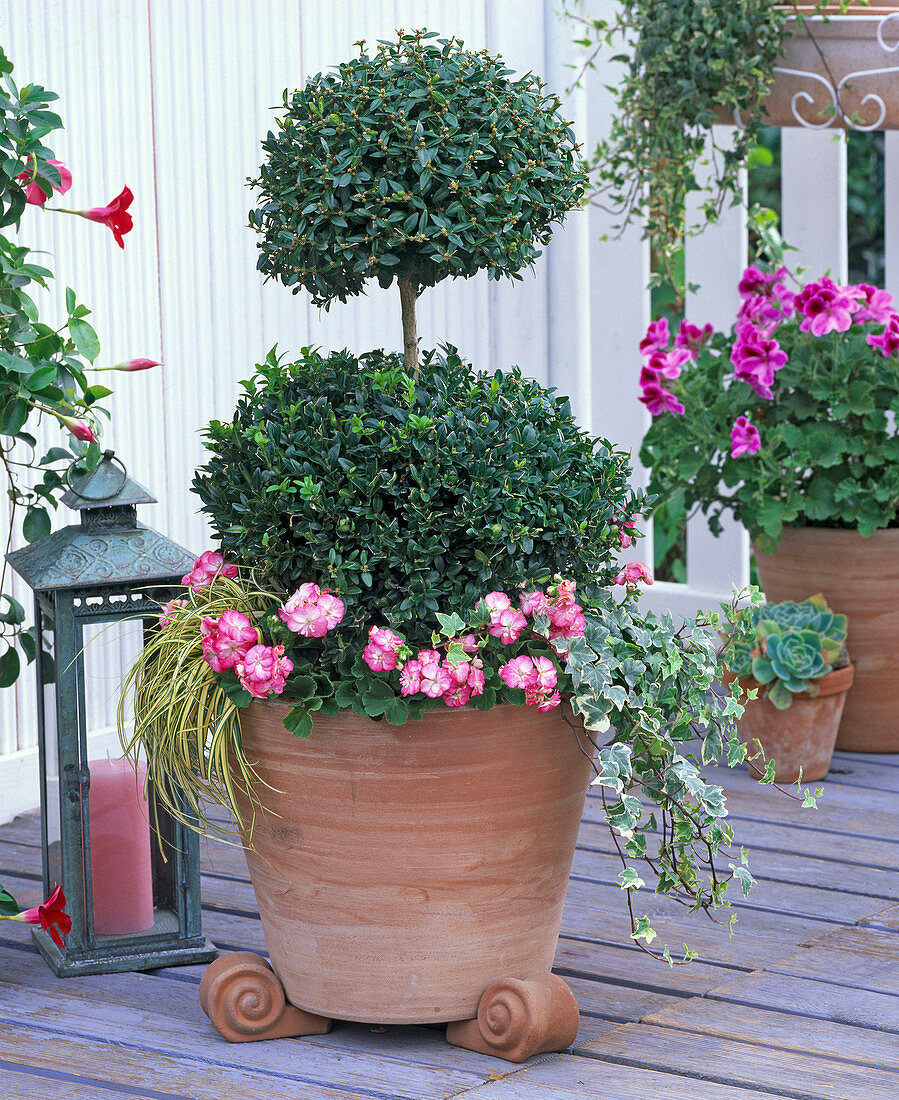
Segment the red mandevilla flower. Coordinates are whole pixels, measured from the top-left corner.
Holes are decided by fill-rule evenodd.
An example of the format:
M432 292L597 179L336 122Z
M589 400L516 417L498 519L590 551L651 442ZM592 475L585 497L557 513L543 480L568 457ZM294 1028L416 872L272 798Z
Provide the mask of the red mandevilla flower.
M66 899L61 885L57 885L44 903L35 908L23 911L13 918L22 922L32 924L38 924L49 933L54 942L60 947L64 947L63 935L67 935L71 930L72 923L71 918L64 910Z
M133 200L133 194L126 185L119 195L106 206L91 208L85 211L70 211L87 219L107 225L112 232L116 243L124 249L124 234L130 232L133 227L133 221L128 209Z
M25 182L26 203L41 206L47 201L47 196L36 179L33 171L26 170L16 176L16 179ZM51 184L52 190L64 194L71 188L72 182L71 172L63 162L52 159L47 159L46 163L53 166L59 171L60 179L59 185Z

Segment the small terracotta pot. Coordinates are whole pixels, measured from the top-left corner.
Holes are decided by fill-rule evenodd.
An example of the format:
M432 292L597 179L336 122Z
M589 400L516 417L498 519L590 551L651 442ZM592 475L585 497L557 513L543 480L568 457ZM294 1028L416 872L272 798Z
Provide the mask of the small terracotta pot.
M758 698L744 702L745 710L738 723L741 740L747 743L752 753L754 740L759 740L767 759L775 760L775 782L788 784L797 781L801 770L803 780L811 781L825 778L828 773L847 694L854 680L854 666L850 663L847 667L835 670L818 680L819 692L814 696L804 693L794 695L791 706L785 710L777 710L763 694L764 687L751 677L739 681L743 691L758 689ZM735 677L728 672L725 676L726 683L732 683Z
M836 745L839 750L876 753L899 752L899 677L896 672L899 655L899 529L882 529L865 538L854 531L812 527L785 527L779 546L772 555L753 547L765 597L772 602L787 600L802 601L820 591L833 611L848 615L847 647L856 668L855 686L847 701Z
M495 982L511 978L529 980L549 975L557 940L566 886L591 769L586 747L558 710L541 715L535 708L500 705L488 711L442 708L398 728L344 711L337 717L316 716L311 737L299 740L282 727L288 704L256 700L240 714L244 751L266 785L259 790L269 813L259 814L247 858L272 964L291 1004L323 1017L378 1023L427 1023L475 1018L482 993Z

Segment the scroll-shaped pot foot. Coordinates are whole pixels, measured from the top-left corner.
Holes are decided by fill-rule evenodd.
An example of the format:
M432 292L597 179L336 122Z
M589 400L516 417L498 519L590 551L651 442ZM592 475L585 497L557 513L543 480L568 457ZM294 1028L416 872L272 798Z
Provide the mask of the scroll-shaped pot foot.
M487 989L480 998L477 1019L453 1022L448 1025L446 1037L451 1044L519 1063L536 1054L564 1050L574 1042L579 1028L579 1010L573 993L562 979L551 973L542 978L524 981L511 978L497 983Z
M214 961L205 971L200 986L200 1004L220 1034L229 1042L244 1042L267 1039L323 1034L329 1031L332 1021L288 1004L281 983L266 960L253 952L228 952Z

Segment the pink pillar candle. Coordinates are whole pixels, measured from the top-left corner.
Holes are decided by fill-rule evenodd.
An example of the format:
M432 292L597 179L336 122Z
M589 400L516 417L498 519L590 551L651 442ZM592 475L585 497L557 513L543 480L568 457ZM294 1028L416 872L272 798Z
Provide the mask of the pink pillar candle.
M131 761L124 759L90 761L89 822L94 929L97 934L122 934L140 932L153 926L154 916L148 804L143 792L147 765L139 763L136 775Z

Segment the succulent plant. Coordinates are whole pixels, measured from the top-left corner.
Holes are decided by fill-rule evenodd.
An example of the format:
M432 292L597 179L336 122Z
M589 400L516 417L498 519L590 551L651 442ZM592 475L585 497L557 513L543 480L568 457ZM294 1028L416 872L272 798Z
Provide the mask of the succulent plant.
M776 604L766 604L747 610L747 621L744 635L730 643L726 661L728 669L739 679L753 678L766 689L765 695L777 709L788 709L796 693L818 694L817 680L849 661L846 651L847 617L833 612L820 594L801 602L786 601Z

